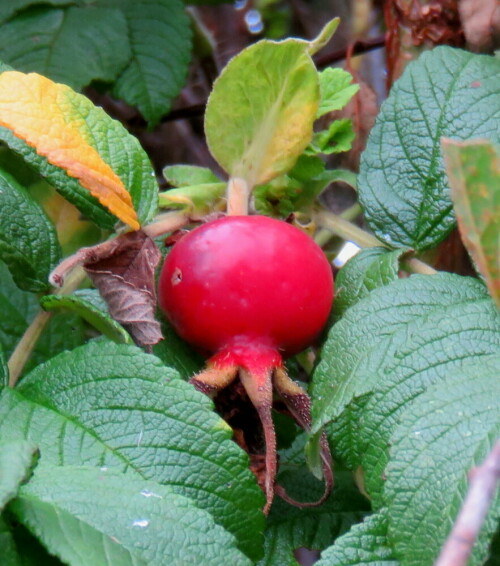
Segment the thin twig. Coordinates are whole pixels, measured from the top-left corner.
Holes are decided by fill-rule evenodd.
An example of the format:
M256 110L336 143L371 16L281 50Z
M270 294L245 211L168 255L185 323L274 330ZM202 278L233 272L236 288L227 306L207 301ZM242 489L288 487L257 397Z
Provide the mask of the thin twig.
M22 371L28 360L40 336L54 313L41 310L37 314L26 330L12 353L8 362L9 378L9 387L14 387L21 376ZM56 294L68 294L78 288L85 277L85 272L81 269L75 270L67 280L63 287L55 291Z
M385 47L385 35L366 40L357 40L354 44L330 53L314 58L315 63L318 68L323 68L347 58L348 54L352 57L353 56L361 55L367 52L384 47Z
M434 566L465 566L467 562L493 499L500 479L500 439L495 445L485 460L480 466L473 469L469 475L469 489L467 495L450 534Z

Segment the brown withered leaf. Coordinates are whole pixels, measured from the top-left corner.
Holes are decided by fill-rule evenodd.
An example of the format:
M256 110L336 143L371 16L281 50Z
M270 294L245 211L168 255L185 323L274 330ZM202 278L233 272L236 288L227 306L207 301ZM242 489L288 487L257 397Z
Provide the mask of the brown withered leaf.
M109 311L112 317L123 325L130 333L136 343L141 346L152 346L162 339L160 325L155 318L156 298L154 274L161 257L160 253L155 243L142 230L125 234L113 240L113 246L102 246L100 251L98 246L93 248L93 257L83 262L83 267L108 305Z
M62 261L51 274L48 280L55 286L62 286L68 274L81 264L107 303L110 315L125 327L139 346L151 347L162 339L160 324L154 319L156 300L154 272L161 258L161 254L153 240L142 230L125 234L92 247L82 248L75 254Z

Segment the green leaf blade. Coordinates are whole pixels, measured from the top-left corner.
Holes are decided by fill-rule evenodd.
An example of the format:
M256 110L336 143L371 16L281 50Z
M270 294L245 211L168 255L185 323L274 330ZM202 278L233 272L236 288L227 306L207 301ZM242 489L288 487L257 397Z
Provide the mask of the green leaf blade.
M130 49L127 39L127 25L123 14L118 10L89 6L71 6L64 9L46 8L32 8L16 16L2 26L2 34L0 38L0 58L18 70L42 74L56 81L67 84L78 91L94 80L113 81L121 69L125 67L130 57Z
M41 291L49 288L48 276L60 260L61 252L55 229L42 208L16 180L5 172L0 171L0 259L7 264L17 285L24 290Z
M207 105L205 116L205 130L210 151L230 176L244 179L250 187L267 182L290 169L309 142L313 133L312 129L319 102L319 84L315 67L307 51L307 42L296 40L288 40L278 43L264 40L243 51L230 61L215 83Z
M3 442L0 437L0 513L10 501L16 496L22 482L27 480L34 464L37 453L37 448L32 442L24 440L9 442Z
M319 73L321 99L317 115L318 118L329 112L342 109L359 90L359 85L355 84L351 84L353 78L351 74L343 69L330 67Z
M86 289L77 291L71 295L46 295L40 299L40 304L44 310L51 311L66 310L75 313L92 325L104 335L118 343L132 343L132 339L125 329L109 315L106 304L101 298L97 290L91 289Z
M314 374L312 397L313 432L317 431L324 425L338 417L349 403L373 392L376 384L375 366L365 366L368 351L374 355L368 362L381 367L392 336L401 329L409 328L417 320L453 304L465 304L476 301L488 301L484 286L475 279L443 273L431 276L414 275L409 278L398 280L377 289L346 311L342 319L333 326L323 347L321 360Z
M345 264L336 276L336 293L334 305L335 316L339 318L348 308L377 288L388 284L398 279L399 263L406 250L399 250L389 251L385 248L375 247L361 250Z
M462 238L479 271L485 279L491 295L500 309L500 242L498 238L500 227L500 155L493 145L487 141L459 142L443 139L442 144L453 201Z
M63 467L43 466L29 484L23 487L18 498L11 506L13 512L54 552L64 560L76 566L87 566L91 564L119 564L125 566L162 566L167 555L171 564L180 566L187 563L213 565L220 564L218 552L223 552L234 565L248 566L251 562L235 549L233 537L213 522L209 514L195 507L191 501L154 482L135 479L121 473L93 468L67 466Z
M399 566L400 563L396 559L387 539L387 531L388 527L387 514L382 511L367 518L361 523L353 526L350 531L335 541L335 543L323 552L321 559L315 566Z
M188 65L191 57L191 31L189 21L182 0L103 0L102 5L120 8L128 22L130 46L132 53L131 61L115 82L113 89L114 95L133 105L137 106L151 127L155 126L163 115L167 114L170 109L172 100L179 94L187 76Z
M17 438L26 434L41 447L42 461L57 465L84 465L107 466L170 486L177 492L197 501L199 505L212 513L216 522L221 524L235 535L241 548L251 556L258 556L263 520L262 510L263 496L247 466L247 458L232 441L230 428L211 411L211 401L180 379L175 371L165 367L156 357L142 353L137 347L100 340L64 354L31 372L15 391L5 390L0 405L0 431ZM55 446L51 438L60 438Z
M388 467L385 493L388 504L389 520L389 538L403 564L410 566L430 563L437 558L441 547L451 528L467 490L467 475L470 469L483 461L500 433L500 413L497 401L500 396L498 373L500 366L499 354L483 358L481 364L471 363L428 390L413 403L411 411L406 412L392 438L391 460ZM482 564L486 558L491 537L495 531L500 510L500 497L497 493L469 562L473 566Z
M455 225L455 221L440 150L440 137L445 136L463 140L477 136L498 142L500 103L498 95L498 75L500 71L500 61L493 57L478 55L447 47L437 47L409 65L400 79L395 83L390 95L382 107L361 159L359 182L359 194L368 222L378 237L391 246L407 246L419 250L430 248L442 241Z

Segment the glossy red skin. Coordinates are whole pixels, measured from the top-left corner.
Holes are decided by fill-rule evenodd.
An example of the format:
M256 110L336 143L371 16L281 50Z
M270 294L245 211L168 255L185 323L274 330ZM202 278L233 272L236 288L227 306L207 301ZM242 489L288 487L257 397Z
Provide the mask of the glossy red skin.
M333 278L330 266L322 250L309 236L290 224L264 216L229 216L197 227L175 244L164 264L159 281L159 303L180 336L199 348L212 353L218 352L219 361L223 364L224 352L231 352L233 357L228 363L239 357L249 357L251 350L259 351L266 357L278 352L284 356L295 354L313 343L327 321L333 300Z

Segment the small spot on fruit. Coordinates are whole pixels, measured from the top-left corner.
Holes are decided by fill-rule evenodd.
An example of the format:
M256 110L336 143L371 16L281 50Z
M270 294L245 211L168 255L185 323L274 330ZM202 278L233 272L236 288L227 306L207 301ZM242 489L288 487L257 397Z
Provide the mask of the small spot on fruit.
M182 280L182 271L178 268L176 268L173 273L171 278L171 282L173 286L175 286L179 284Z

